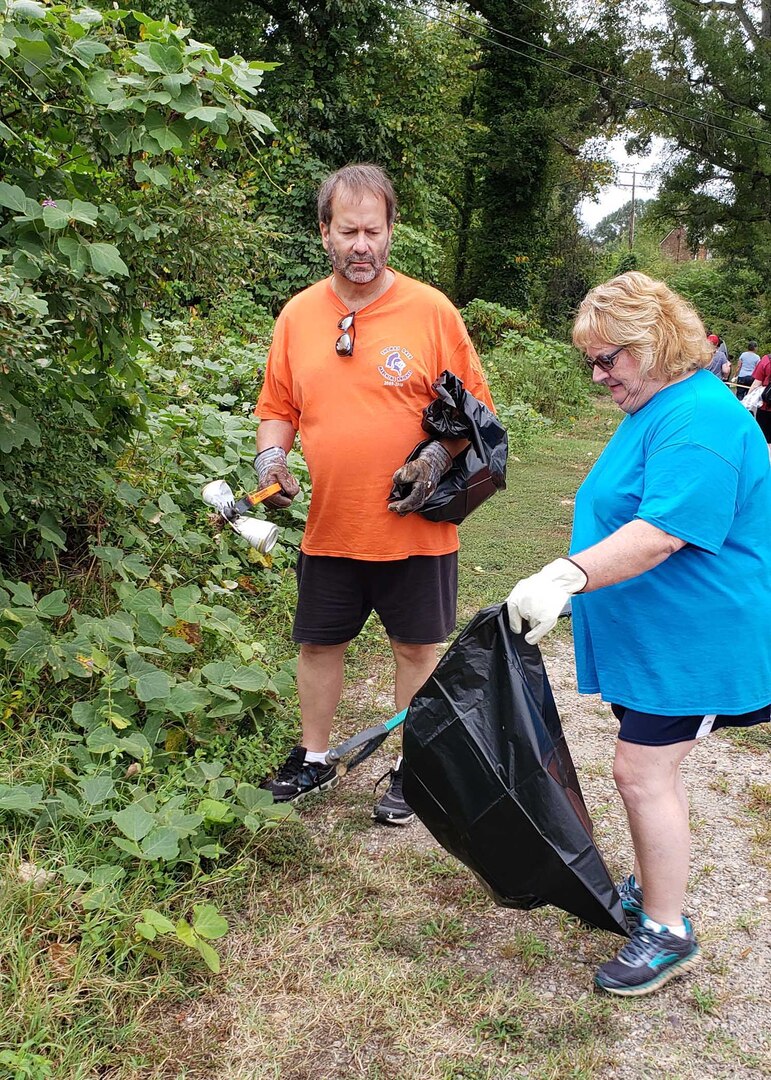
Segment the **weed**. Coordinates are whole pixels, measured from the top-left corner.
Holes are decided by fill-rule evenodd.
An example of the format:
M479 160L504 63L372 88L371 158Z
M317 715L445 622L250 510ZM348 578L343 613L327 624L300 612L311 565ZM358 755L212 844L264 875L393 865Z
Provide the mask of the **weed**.
M507 959L517 959L525 971L531 972L543 962L551 957L551 951L550 946L530 931L517 931L511 940L501 948L501 954Z
M721 737L726 738L741 747L757 753L771 752L771 724L759 724L745 728L730 728L721 729L717 734Z
M693 1005L697 1012L704 1015L714 1015L717 1011L719 1003L719 999L717 995L713 990L694 985L692 989Z
M753 936L754 933L761 924L761 918L757 913L751 912L743 912L738 915L735 921L736 928L746 932L749 936Z
M468 947L473 935L471 931L460 918L444 913L427 920L418 927L418 933L432 943L438 951L447 951L451 949Z

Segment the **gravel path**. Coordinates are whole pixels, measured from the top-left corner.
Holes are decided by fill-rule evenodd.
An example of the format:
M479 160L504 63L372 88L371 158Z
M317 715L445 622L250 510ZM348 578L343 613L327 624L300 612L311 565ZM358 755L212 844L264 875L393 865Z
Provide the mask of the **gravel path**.
M712 735L694 750L683 769L690 800L693 831L692 875L687 904L702 946L701 964L651 997L619 1002L608 1051L612 1064L591 1075L624 1080L659 1077L700 1080L705 1077L754 1078L771 1075L771 886L768 855L753 842L754 822L747 810L749 785L770 783L769 754L739 747L724 736ZM599 698L579 696L575 688L571 643L553 639L543 643L547 669L588 807L595 822L596 839L614 876L631 868L631 850L623 809L612 780L611 765L617 722ZM476 945L464 951L464 964L517 986L517 976L501 957L501 944L517 930L534 932L553 946L551 959L526 974L528 982L553 1009L591 993L592 974L619 940L603 934L579 936L555 932L555 911L551 907L527 914L492 907L473 918L477 926ZM430 848L438 846L421 823L402 829L372 826L363 839L364 846L382 866L388 863L388 852L404 847ZM365 800L389 760L381 751L345 780ZM372 678L346 695L348 702L367 699L387 713L391 701ZM328 801L330 817L337 816L334 797ZM515 1070L501 1077L526 1075Z

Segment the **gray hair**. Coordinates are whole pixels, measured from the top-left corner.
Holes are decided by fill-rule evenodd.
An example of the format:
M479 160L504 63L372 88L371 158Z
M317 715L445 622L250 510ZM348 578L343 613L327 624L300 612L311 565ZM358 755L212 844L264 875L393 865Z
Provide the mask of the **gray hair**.
M318 217L320 223L329 226L332 216L332 201L339 188L350 194L356 199L361 199L370 194L382 197L385 203L388 227L392 226L396 218L397 204L395 192L390 179L384 170L376 165L366 163L346 166L331 174L322 184L318 196Z

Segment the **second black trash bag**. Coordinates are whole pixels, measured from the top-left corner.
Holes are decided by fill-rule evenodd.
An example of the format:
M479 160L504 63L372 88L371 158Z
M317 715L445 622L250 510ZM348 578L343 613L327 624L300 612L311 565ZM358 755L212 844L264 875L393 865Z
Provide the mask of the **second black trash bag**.
M470 445L455 457L452 466L417 513L431 521L459 524L474 510L499 489L505 488L508 447L506 430L491 410L464 388L463 381L446 369L432 385L435 397L423 411L422 427L434 439L468 438ZM410 485L396 484L388 498L403 498L409 493ZM416 446L406 460L410 461L417 457L429 440L424 440Z
M593 841L590 821L539 651L510 630L504 604L481 610L457 639L410 705L404 729L405 798L440 844L472 870L498 904L527 910L550 902L597 927L626 936L627 926L621 903L601 855Z

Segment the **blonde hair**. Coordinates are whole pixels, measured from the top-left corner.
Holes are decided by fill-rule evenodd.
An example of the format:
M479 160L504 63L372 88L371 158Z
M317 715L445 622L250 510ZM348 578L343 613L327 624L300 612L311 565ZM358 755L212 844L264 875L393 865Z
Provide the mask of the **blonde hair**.
M641 376L669 382L691 371L704 367L710 362L713 350L707 340L704 325L693 307L664 283L653 279L640 272L632 271L618 276L590 291L580 304L573 327L573 344L580 349L601 342L624 347L639 361Z

